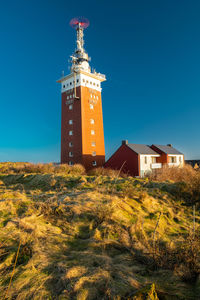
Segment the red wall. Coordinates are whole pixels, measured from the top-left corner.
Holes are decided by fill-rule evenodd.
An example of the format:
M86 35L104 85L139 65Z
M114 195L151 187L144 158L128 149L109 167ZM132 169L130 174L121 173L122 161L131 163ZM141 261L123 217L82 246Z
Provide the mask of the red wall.
M155 146L153 145L150 147L156 152L162 156L156 158L157 163L160 163L165 164L169 162L168 154L167 154L163 152Z
M104 165L105 161L104 135L103 128L102 104L101 99L101 92L91 89L87 87L80 86L76 88L77 99L73 98L74 93L74 89L67 91L62 93L62 109L61 132L61 163L68 163L70 162L83 164L87 170L93 168L92 162L96 160L96 167L100 167ZM91 99L90 94L95 95L96 100L98 95L98 100L94 104L94 109L90 110L90 103ZM69 111L69 105L66 105L66 101L70 101L68 100L73 101L73 109ZM70 130L74 131L72 137L68 134ZM96 144L95 148L90 144L93 140ZM90 123L90 119L94 119L95 123L93 125ZM73 120L73 124L69 126L69 120ZM73 147L69 147L69 142L73 142ZM92 156L92 151L96 151L96 156ZM69 157L69 152L73 152L73 157ZM91 135L92 128L95 132L95 135ZM73 97L67 100L68 95Z
M132 150L126 145L121 145L119 149L115 152L105 164L104 167L107 168L115 169L119 170L122 166L122 173L123 172L127 173L133 176L140 176L139 165L139 158L137 153L136 153Z
M73 98L71 99L74 99L73 104L73 109L69 111L69 105L66 105L67 97L67 95L73 95L75 90L71 89L71 91L62 93L62 108L61 131L61 163L69 163L69 161L73 161L77 163L82 163L82 137L81 114L81 101ZM80 96L80 87L77 87L77 96L81 97ZM70 158L68 153L72 151L74 155L74 157ZM69 130L73 130L73 135L69 137ZM73 121L73 125L69 125L69 120L72 119ZM69 142L72 142L74 146L73 147L69 147Z

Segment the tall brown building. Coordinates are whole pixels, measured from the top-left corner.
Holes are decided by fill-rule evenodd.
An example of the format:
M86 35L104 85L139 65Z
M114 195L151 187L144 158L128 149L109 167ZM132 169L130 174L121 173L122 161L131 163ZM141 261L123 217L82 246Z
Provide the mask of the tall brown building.
M70 24L77 30L77 48L71 57L72 59L71 73L57 81L61 83L62 101L61 137L61 163L66 163L70 165L78 163L83 164L87 169L104 165L105 160L105 155L102 111L101 88L101 82L106 80L105 75L91 71L88 54L84 50L83 30L88 26L89 22L84 19L73 19Z

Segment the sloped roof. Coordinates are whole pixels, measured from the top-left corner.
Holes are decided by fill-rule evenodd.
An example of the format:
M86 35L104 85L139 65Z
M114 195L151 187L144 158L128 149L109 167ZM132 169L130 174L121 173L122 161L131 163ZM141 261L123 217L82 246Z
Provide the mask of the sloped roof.
M180 152L171 146L169 146L153 144L152 146L154 146L161 150L163 152L170 155L171 154L177 155L181 155L184 154Z
M139 144L127 144L128 147L138 154L145 154L154 155L158 155L160 154L156 152L148 146L147 145Z

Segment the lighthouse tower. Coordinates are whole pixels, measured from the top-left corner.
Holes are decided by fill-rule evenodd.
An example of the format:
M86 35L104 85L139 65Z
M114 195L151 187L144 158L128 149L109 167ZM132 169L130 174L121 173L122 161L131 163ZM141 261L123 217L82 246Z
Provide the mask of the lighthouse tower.
M84 18L76 18L71 20L70 25L76 29L77 36L76 45L76 49L74 53L71 57L71 70L70 74L61 78L57 82L61 83L62 103L61 136L61 163L66 163L70 165L79 163L85 166L86 170L90 169L94 167L99 167L103 165L105 161L105 152L103 126L102 106L101 93L101 82L106 80L105 75L96 72L92 72L89 63L90 59L84 49L84 29L89 26L89 21Z

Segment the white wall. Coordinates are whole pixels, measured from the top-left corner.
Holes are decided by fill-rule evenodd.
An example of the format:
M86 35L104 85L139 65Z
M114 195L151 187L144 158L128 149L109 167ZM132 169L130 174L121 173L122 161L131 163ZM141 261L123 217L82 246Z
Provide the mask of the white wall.
M141 153L140 158L140 172L141 176L145 175L142 173L147 173L152 171L151 167L152 161L152 157L158 157L161 155L142 155ZM145 164L145 157L147 157L147 164Z
M80 74L76 74L76 87L81 86L79 85L84 86L101 92L101 83L99 80L92 77L88 75L82 74L78 73ZM62 93L73 88L74 88L74 76L73 73L71 77L67 79L62 81L61 84L61 91ZM77 84L77 80L78 78L78 82Z
M172 163L168 162L170 163L167 165L172 166L183 166L184 164L184 155L168 155L169 159L169 160L170 161L170 157L176 157L176 162L174 163ZM181 159L181 162L178 160Z

